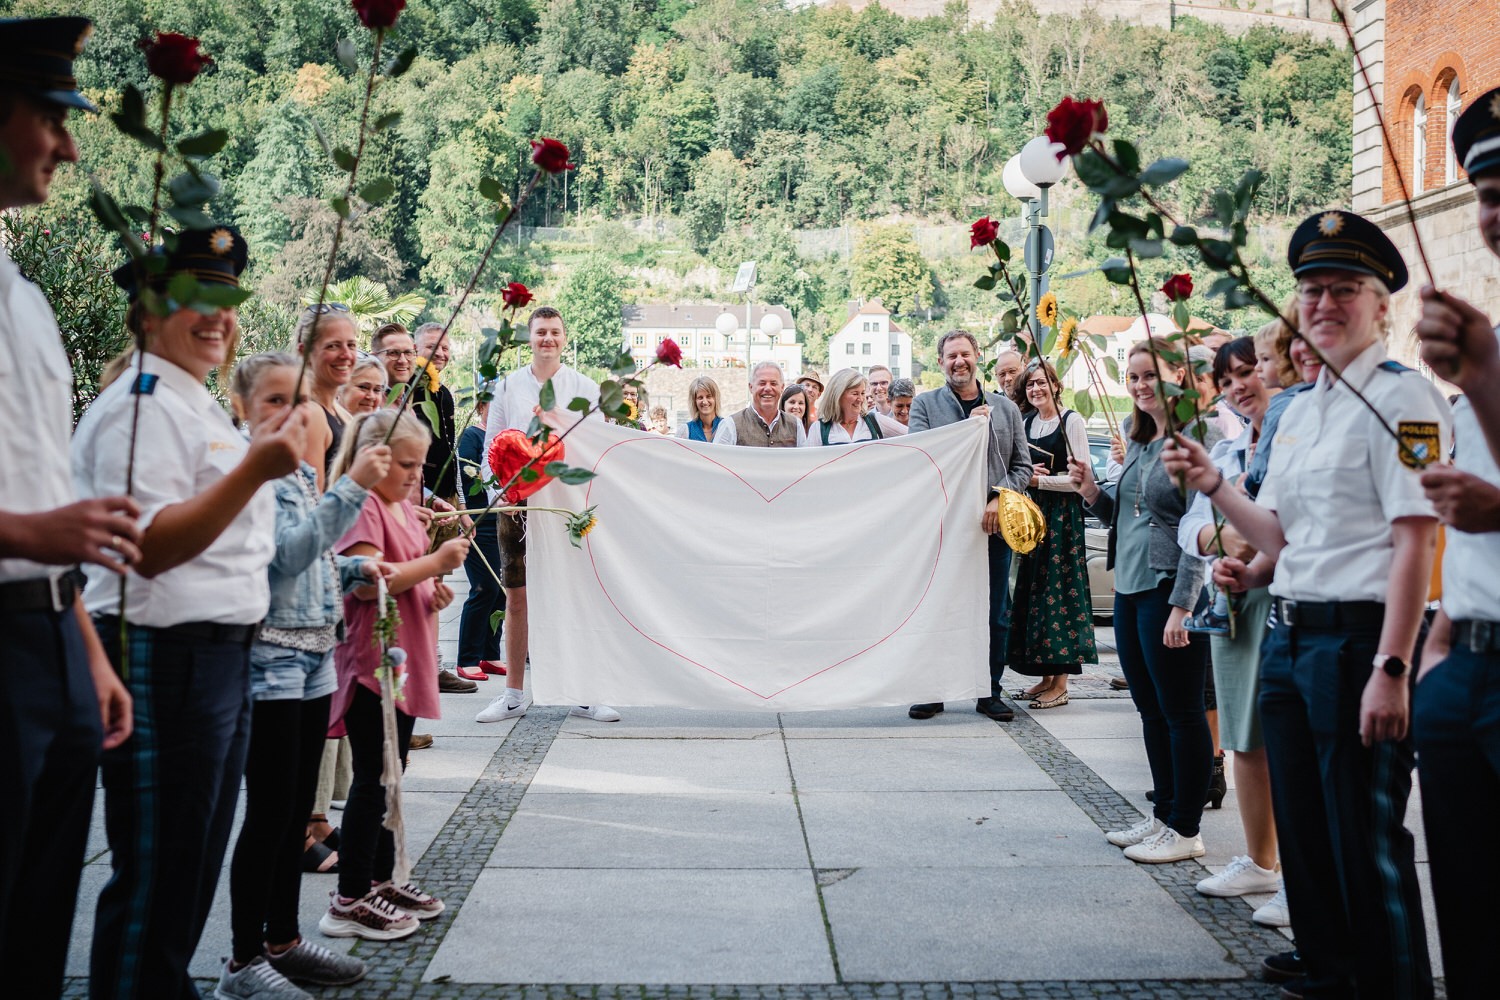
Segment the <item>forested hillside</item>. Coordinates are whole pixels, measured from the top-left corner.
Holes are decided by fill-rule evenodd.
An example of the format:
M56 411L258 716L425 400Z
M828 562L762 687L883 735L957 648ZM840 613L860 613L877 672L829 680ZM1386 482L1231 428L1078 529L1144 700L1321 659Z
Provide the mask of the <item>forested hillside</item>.
M1262 207L1267 223L1346 199L1350 181L1350 92L1347 54L1298 36L1260 28L1238 38L1187 19L1171 31L1109 23L1097 16L1040 18L1023 3L987 26L968 26L961 2L939 17L908 21L873 6L859 13L828 7L789 8L773 0L412 0L389 44L420 49L412 71L377 90L376 112L403 111L399 126L373 137L367 168L397 181L396 199L364 219L349 245L338 277L363 275L397 291L416 291L434 312L471 271L491 229L476 187L488 175L513 192L527 177L527 139L550 134L569 144L578 169L526 206L527 226L570 227L574 238L509 245L480 288L519 278L555 295L580 267L606 271L626 301L708 292L712 268L754 257L764 260L760 296L793 307L815 357L820 338L850 295L884 290L905 313L984 310L964 261L906 259L907 286L887 288L881 262L860 264L858 247L885 244L885 257L907 255L918 246L900 231L857 230L845 253L800 256L792 232L863 224L930 225L1017 213L999 181L1004 161L1041 128L1044 114L1064 93L1102 97L1109 107L1111 134L1131 137L1148 155L1187 155L1195 167L1176 187L1189 212L1252 163L1269 172ZM136 42L157 28L198 35L216 62L182 95L173 119L183 131L223 126L234 138L214 163L225 185L210 211L242 227L252 246L251 282L271 305L291 308L318 279L333 219L325 200L341 179L314 135L315 124L335 143L352 140L363 83L332 56L339 37L370 43L343 0L21 0L0 6L13 15L82 10L96 20L96 31L78 68L82 84L101 106L114 105L124 82L151 89ZM60 177L44 215L55 238L74 239L85 218L86 175L138 202L151 181L136 145L118 135L105 117L75 119L84 163ZM1060 239L1063 262L1082 265L1092 248ZM1104 296L1103 287L1080 281L1076 297ZM1066 234L1067 186L1059 192Z

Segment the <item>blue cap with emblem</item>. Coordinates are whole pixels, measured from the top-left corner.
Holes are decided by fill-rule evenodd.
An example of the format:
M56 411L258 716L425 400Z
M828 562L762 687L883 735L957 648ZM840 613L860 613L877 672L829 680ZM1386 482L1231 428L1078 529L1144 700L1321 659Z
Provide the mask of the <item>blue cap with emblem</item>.
M1488 171L1500 169L1500 88L1495 88L1483 94L1461 113L1453 126L1452 141L1456 158L1470 178Z
M1382 230L1372 222L1354 213L1340 210L1331 210L1308 217L1295 230L1288 247L1288 261L1295 276L1322 270L1344 270L1375 276L1392 292L1404 287L1408 279L1408 271L1399 251Z
M201 283L239 286L239 276L247 265L248 251L246 241L233 227L218 226L210 229L187 230L176 234L175 248L170 251L158 246L153 252L165 258L165 267L151 275L150 284L159 291L164 290L174 275L181 273L189 274ZM133 262L128 262L112 271L113 279L128 295L132 302L138 297L140 290L139 270Z
M0 62L0 87L8 87L52 103L94 112L99 110L80 93L73 72L73 60L80 54L92 31L92 21L83 17L0 18L0 50L6 54Z

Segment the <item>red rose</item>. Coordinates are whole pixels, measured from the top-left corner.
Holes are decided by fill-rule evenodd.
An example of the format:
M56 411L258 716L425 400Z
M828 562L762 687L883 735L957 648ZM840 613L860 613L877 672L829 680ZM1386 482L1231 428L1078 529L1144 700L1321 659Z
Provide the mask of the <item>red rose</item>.
M364 26L373 30L386 29L393 26L406 5L406 0L352 0L352 6Z
M1048 139L1065 147L1057 153L1059 160L1080 154L1095 136L1106 132L1108 123L1107 113L1102 102L1093 100L1076 101L1071 97L1066 96L1047 116L1048 123L1045 133Z
M213 60L199 49L200 43L199 39L172 32L157 32L154 41L143 44L149 73L170 85L183 85L191 83L202 70L212 64Z
M1185 300L1191 297L1193 293L1193 283L1190 274L1182 273L1170 277L1161 287L1161 291L1169 301L1176 302Z
M518 309L527 305L533 300L534 296L524 284L517 282L511 282L501 292L502 301L507 308Z
M994 242L998 237L999 224L988 217L983 217L974 222L971 226L971 249L987 246Z
M539 141L533 139L530 143L533 150L532 161L539 168L548 173L555 174L568 170L574 170L577 166L569 161L570 153L566 145L558 140L550 138L544 138Z
M680 347L673 339L667 338L662 341L656 352L656 362L681 368L682 351Z

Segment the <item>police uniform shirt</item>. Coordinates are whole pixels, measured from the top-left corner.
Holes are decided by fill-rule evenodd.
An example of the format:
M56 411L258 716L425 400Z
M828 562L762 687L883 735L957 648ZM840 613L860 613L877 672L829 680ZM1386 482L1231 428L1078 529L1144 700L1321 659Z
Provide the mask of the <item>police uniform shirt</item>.
M1312 390L1298 394L1282 416L1274 440L1268 475L1257 498L1260 505L1276 511L1287 543L1277 561L1270 593L1282 598L1312 601L1385 601L1393 552L1390 523L1401 517L1437 517L1420 484L1420 473L1364 404L1325 368ZM1448 407L1437 388L1415 371L1380 368L1388 359L1379 341L1357 356L1344 370L1344 379L1359 389L1415 453L1433 461L1445 455L1452 435Z
M527 365L509 374L497 385L489 407L484 448L483 470L486 477L491 475L488 460L489 450L495 436L507 429L528 430L540 401L540 395L544 382L537 379L531 366ZM599 402L600 387L585 375L563 364L551 378L558 411L571 416L575 412L566 409L573 398L584 397L592 406Z
M68 466L68 440L72 422L72 373L52 311L40 289L24 278L4 247L0 246L0 397L0 423L7 431L0 439L0 511L13 514L35 513L65 506L76 500ZM0 560L0 583L61 576L69 567L44 565L15 558Z
M1450 527L1444 551L1442 575L1443 586L1442 605L1449 618L1456 621L1465 620L1500 621L1500 531L1476 534L1460 533ZM1454 431L1456 446L1455 466L1500 488L1500 471L1468 398L1459 398L1453 409Z
M243 459L249 445L205 386L190 373L149 352L144 355L145 387L140 402L132 492L142 508L143 533L163 508L190 499L217 483ZM276 504L272 485L265 483L230 525L198 556L151 579L128 574L126 619L139 626L164 627L190 622L253 624L265 617L270 600L268 568L275 551L274 530ZM101 393L79 423L72 447L72 474L81 497L124 494L137 369L133 365ZM84 603L91 614L119 614L119 589L112 574L90 565Z

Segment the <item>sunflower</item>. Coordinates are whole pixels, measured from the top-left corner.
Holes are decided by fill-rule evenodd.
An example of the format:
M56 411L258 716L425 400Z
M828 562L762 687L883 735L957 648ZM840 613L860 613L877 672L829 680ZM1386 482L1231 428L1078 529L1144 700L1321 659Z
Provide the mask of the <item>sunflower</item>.
M627 399L625 403L627 411L627 420L632 423L636 422L639 417L639 410L635 402Z
M1056 296L1049 291L1041 297L1037 307L1037 318L1043 326L1052 327L1056 324L1058 313L1058 302Z
M1059 335L1056 348L1059 360L1066 358L1074 345L1074 338L1079 322L1073 317L1064 318L1059 328Z

